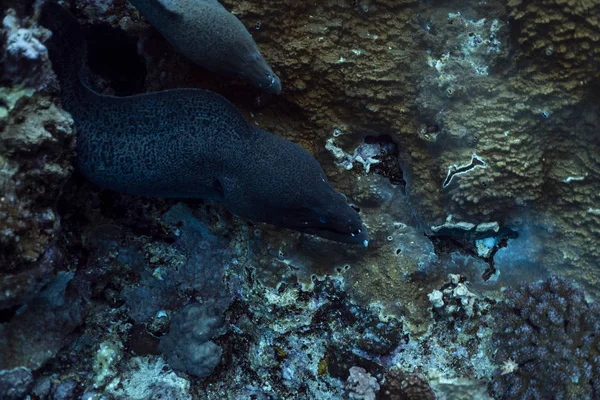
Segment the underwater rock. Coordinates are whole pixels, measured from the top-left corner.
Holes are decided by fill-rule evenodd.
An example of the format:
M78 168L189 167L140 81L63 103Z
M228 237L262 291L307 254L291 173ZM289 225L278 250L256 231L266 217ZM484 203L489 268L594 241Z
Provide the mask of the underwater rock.
M129 285L123 288L121 295L124 299L130 315L137 323L147 322L161 311L175 309L186 303L191 293L207 301L216 302L218 307L226 308L231 299L230 289L224 282L224 277L232 260L226 241L212 234L205 223L198 220L184 203L176 203L162 217L164 222L178 239L169 246L147 246L146 251L151 252L150 263L146 262L138 249L132 248L120 248L118 259L120 263L125 264L140 274L140 282L136 285ZM183 252L179 256L175 256L177 250ZM168 247L175 247L175 252Z
M50 92L40 90L52 82L51 68L43 42L51 34L30 18L19 18L14 11L8 10L4 18L1 48L2 54L0 93L0 186L2 190L0 201L0 291L0 308L12 306L36 294L51 277L59 261L59 251L54 248L61 229L60 218L56 209L57 200L72 171L73 142L74 138L71 118L57 106L57 102Z
M165 355L170 367L177 371L181 371L197 377L204 377L209 376L220 361L222 352L221 348L210 340L222 330L223 322L221 315L222 311L213 302L201 304L188 304L172 319L170 332L161 339L159 348Z
M68 343L69 336L75 328L79 326L83 320L87 311L82 297L69 284L73 278L73 274L61 272L38 296L27 304L23 305L9 321L0 324L0 342L8 345L1 348L0 369L10 369L24 366L34 371L54 357L63 346Z
M19 400L28 392L33 383L33 379L31 371L27 368L23 367L18 367L10 370L0 370L0 398L7 400Z

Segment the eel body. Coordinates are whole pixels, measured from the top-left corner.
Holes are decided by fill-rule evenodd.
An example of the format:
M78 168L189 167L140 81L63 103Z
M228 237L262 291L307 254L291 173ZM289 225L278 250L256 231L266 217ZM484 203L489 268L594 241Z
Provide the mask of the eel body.
M292 142L251 126L232 104L220 95L202 89L177 89L125 97L118 97L98 94L88 87L85 74L86 45L80 26L70 13L56 4L50 4L44 9L41 22L54 33L48 44L51 60L61 86L61 103L74 119L77 132L77 167L86 178L101 187L129 194L174 198L205 198L223 202L230 211L248 219L261 221L342 242L367 245L366 231L357 212L348 205L344 197L330 186L320 165L307 151Z
M213 72L242 79L270 93L281 93L280 79L274 73L261 54L254 40L242 23L216 0L129 0L144 16L167 40L179 52L198 64Z

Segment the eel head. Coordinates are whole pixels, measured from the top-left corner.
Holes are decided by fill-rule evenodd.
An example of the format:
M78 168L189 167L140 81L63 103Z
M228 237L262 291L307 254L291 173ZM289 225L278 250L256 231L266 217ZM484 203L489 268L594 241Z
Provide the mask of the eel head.
M243 58L244 66L239 69L238 76L243 80L269 93L277 94L281 93L282 88L280 79L272 70L262 55L256 50L247 53Z
M314 203L312 204L292 205L280 218L279 225L305 233L344 243L368 245L368 238L366 229L362 223L358 213L350 206L346 202L345 197L335 192L336 198L331 198L333 202L325 204Z
M363 224L357 211L348 204L345 197L339 193L327 182L324 172L316 160L299 146L279 138L274 138L273 148L279 149L268 156L257 159L256 163L248 165L235 176L231 174L221 182L223 189L223 201L232 212L240 216L336 241L351 244L368 245L367 231ZM263 142L269 140L264 137Z

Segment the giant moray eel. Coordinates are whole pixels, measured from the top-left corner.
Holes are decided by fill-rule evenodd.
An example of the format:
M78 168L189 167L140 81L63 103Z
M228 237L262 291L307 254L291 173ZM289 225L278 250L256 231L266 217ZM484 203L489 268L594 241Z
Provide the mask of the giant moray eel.
M80 25L70 13L56 4L48 4L43 11L41 23L52 31L53 35L48 44L52 64L61 85L61 103L74 119L77 132L77 167L85 177L101 187L129 194L164 197L212 199L223 202L231 212L244 217L351 244L368 244L366 232L357 212L346 203L345 198L330 186L319 163L303 148L287 140L251 126L232 104L220 95L202 89L177 89L125 97L102 95L91 90L87 84L85 40Z
M144 16L167 40L178 51L200 65L213 72L229 76L238 77L270 93L281 93L281 84L279 78L275 75L259 51L252 37L242 23L216 0L129 0L133 5L140 10Z

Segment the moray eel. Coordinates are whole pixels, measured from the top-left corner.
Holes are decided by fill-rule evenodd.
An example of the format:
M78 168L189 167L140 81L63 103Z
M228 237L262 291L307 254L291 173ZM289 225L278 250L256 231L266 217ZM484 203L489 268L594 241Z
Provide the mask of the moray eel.
M74 119L77 135L77 167L86 178L101 187L128 194L173 198L205 198L223 202L230 211L247 219L260 221L341 242L368 245L367 233L356 211L348 205L344 197L330 186L320 165L307 151L292 142L257 128L247 122L239 111L222 96L202 89L177 89L125 97L102 95L91 90L88 84L88 74L84 64L86 57L86 45L80 25L69 12L55 4L48 4L43 11L41 23L54 33L47 43L53 67L61 86L61 103Z
M196 63L213 72L239 78L270 93L281 93L281 84L279 78L275 75L259 51L252 37L242 23L216 0L129 0L159 32L167 39L176 50Z

